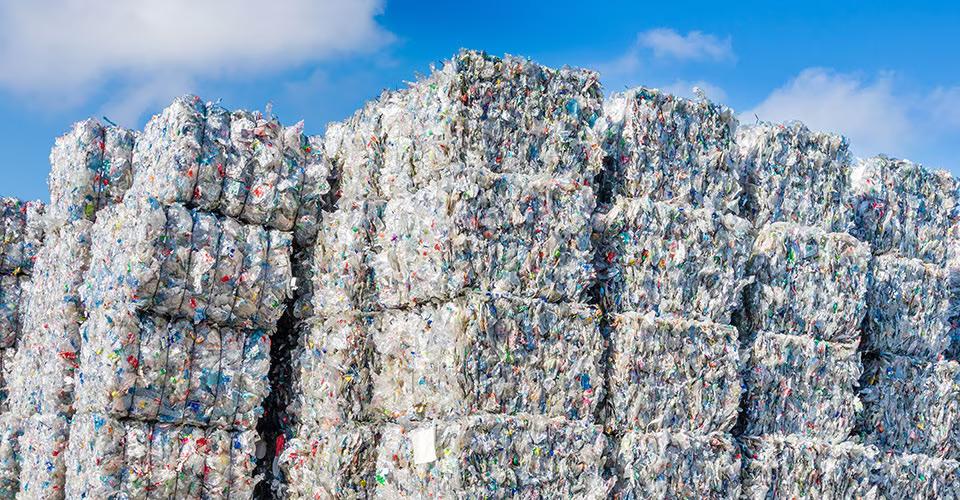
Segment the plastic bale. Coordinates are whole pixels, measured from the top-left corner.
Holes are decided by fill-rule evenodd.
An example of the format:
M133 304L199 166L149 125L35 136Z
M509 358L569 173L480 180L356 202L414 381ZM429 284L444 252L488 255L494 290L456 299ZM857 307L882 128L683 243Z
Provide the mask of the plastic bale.
M122 422L100 415L81 412L75 415L71 421L69 438L65 462L67 464L65 496L69 498L107 498L119 492L125 472L124 451L126 430Z
M744 376L746 391L745 414L746 418L745 435L752 436L771 434L795 434L832 441L841 441L849 436L862 405L857 397L857 386L861 371L860 356L853 345L827 342L800 336L761 333L753 342Z
M62 455L66 451L69 432L69 420L64 416L52 414L43 415L37 414L28 418L24 423L24 433L18 438L20 451L20 470L19 477L20 487L17 498L56 498L64 496L66 465Z
M844 233L832 233L808 226L801 226L790 223L773 223L761 229L754 244L752 256L748 268L756 280L747 287L745 308L746 323L750 330L784 334L805 335L832 342L857 342L860 338L860 326L867 309L865 295L871 254L869 246Z
M10 408L9 399L11 380L13 362L16 354L16 349L12 348L0 348L0 415L7 413Z
M654 203L646 199L619 198L609 212L596 218L601 240L598 250L597 268L602 287L601 298L607 311L622 311L653 312L659 315L671 314L729 324L732 312L739 307L741 290L751 281L744 271L753 241L752 226L746 220L705 209L688 209L676 204Z
M31 274L34 264L36 254L43 244L45 228L45 206L37 201L24 201L14 198L0 198L0 274Z
M21 335L22 325L24 321L25 297L24 287L29 288L30 281L29 277L13 275L0 275L0 350L14 347Z
M75 124L68 133L58 138L50 154L51 171L49 177L51 203L48 212L53 225L58 226L75 220L94 220L97 212L102 208L119 202L131 185L133 177L132 154L139 135L135 132L114 126L105 126L93 118Z
M735 160L734 140L738 123L732 110L703 99L689 100L673 96L660 90L640 87L609 97L604 104L604 142L607 156L611 159L608 175L612 193L632 197L647 197L656 202L673 200L697 208L710 208L722 213L738 213L741 194L741 171Z
M19 490L20 466L18 461L20 438L23 432L20 418L9 413L0 412L0 498L15 498Z
M852 174L852 195L855 209L853 235L871 243L874 253L881 254L893 251L905 257L917 258L938 265L943 265L956 256L950 240L955 239L956 224L958 219L957 181L946 171L929 171L920 165L908 161L879 156L859 161Z
M510 416L482 415L447 421L436 421L405 426L389 424L385 425L378 449L375 496L394 497L546 497L607 498L612 484L602 476L604 458L608 444L601 427L580 421L524 415Z
M625 433L619 442L619 450L616 455L616 467L618 482L614 490L614 498L628 499L643 498L702 498L717 499L738 498L740 494L741 457L730 435L719 433L702 435L679 432L668 432L644 433L632 431Z
M960 431L956 424L960 416L960 366L954 361L931 362L902 356L881 356L867 365L865 379L867 383L860 393L865 409L858 426L860 437L865 443L874 444L882 448L909 453L921 453L941 458L960 459Z
M94 228L91 270L88 279L91 286L85 301L103 307L133 307L157 313L243 327L271 327L283 313L285 301L290 292L292 238L290 234L237 223L232 219L173 205L168 207L132 203L115 207L104 213Z
M607 400L611 411L608 426L615 429L654 432L663 430L692 432L702 434L718 431L729 431L737 421L741 392L739 342L736 328L712 323L672 318L657 318L651 314L625 313L614 316L610 336L611 347L609 381L610 395Z
M334 315L351 311L368 311L376 308L372 295L374 287L372 279L370 251L374 229L374 213L382 209L382 202L361 200L348 205L342 198L339 209L326 217L321 226L314 249L312 269L312 288L313 292L312 307L316 314Z
M284 445L279 463L286 477L288 497L293 499L326 498L361 499L370 497L374 484L378 432L376 428L367 424L350 424L329 426L302 425L298 427L297 436Z
M856 498L869 499L879 498L873 475L879 453L877 449L847 441L836 443L794 435L770 435L759 437L746 437L741 440L745 458L743 476L743 498L755 499L778 498L813 498L836 499Z
M604 387L601 363L604 342L599 329L600 312L590 306L549 304L539 300L472 294L463 299L436 305L424 305L407 311L388 311L378 314L371 327L370 339L373 345L371 417L402 421L463 416L476 413L522 413L592 420Z
M883 455L879 461L879 470L876 474L880 495L884 498L900 500L919 498L960 498L960 461L942 459L920 454L908 454L902 455L889 453Z
M751 220L758 226L781 221L816 227L829 231L848 231L852 221L849 196L852 162L846 138L838 135L812 131L799 122L785 123L763 123L738 128L736 136L737 159L743 170L745 188L741 202L741 215Z
M863 334L863 350L935 358L949 347L951 339L951 317L954 313L951 301L954 291L947 271L918 259L902 258L895 254L877 256L872 263L872 270L867 292L867 322Z

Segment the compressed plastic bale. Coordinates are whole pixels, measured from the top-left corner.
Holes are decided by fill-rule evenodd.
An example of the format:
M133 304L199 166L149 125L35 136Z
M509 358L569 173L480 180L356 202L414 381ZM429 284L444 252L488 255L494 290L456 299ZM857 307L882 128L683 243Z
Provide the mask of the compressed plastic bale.
M16 348L0 348L0 416L9 410L9 397L13 362L16 352Z
M82 328L85 337L81 358L76 405L80 410L133 419L226 427L253 425L262 412L260 404L268 391L269 330L237 330L204 323L194 324L187 320L169 320L163 317L98 310L92 312Z
M737 421L741 390L738 332L735 327L675 318L656 318L652 314L624 313L613 317L610 338L610 394L607 400L610 407L609 425L619 430L633 430L652 432L663 430L696 432L702 434L718 431L729 431Z
M867 365L865 378L866 384L861 392L864 408L858 427L859 433L864 442L900 452L921 453L943 458L960 459L960 431L956 423L960 418L960 367L955 361L932 362L901 356L881 356Z
M382 203L364 200L348 204L342 198L340 209L329 214L321 225L314 250L312 287L313 291L312 306L316 314L334 314L352 311L366 311L376 308L371 295L374 287L370 270L370 250L375 217L371 214L382 208Z
M0 498L15 498L19 489L20 466L18 462L20 439L23 431L20 417L8 413L0 412Z
M600 312L588 306L551 304L538 300L472 294L463 299L436 305L425 305L406 311L387 311L379 314L371 324L370 339L373 345L371 414L398 421L464 416L473 413L539 414L591 421L603 391L603 339L599 330Z
M852 234L871 243L874 253L881 254L893 251L907 257L916 258L942 266L957 255L950 242L956 237L958 182L946 171L932 171L909 161L878 156L859 161L852 173L852 194L855 211Z
M284 445L279 463L286 480L286 491L289 498L335 498L354 499L369 498L374 485L376 471L378 432L376 428L367 424L351 424L330 425L303 425L298 427L296 437Z
M317 252L315 244L298 250L291 257L291 272L294 280L291 287L293 295L293 303L291 307L293 317L301 321L316 315L313 306L314 284L315 275L314 268L315 257Z
M29 277L13 275L0 275L0 348L10 348L15 346L21 334L24 312L25 294L23 288L29 285Z
M851 179L852 161L847 140L839 135L812 131L799 122L785 124L763 123L737 128L736 139L737 159L743 171L744 192L741 201L741 216L748 218L758 226L781 221L816 227L829 231L847 231L850 227L852 216L848 195Z
M747 287L745 308L746 324L750 330L785 334L804 335L832 342L859 342L861 323L867 309L865 295L871 254L869 246L844 233L830 233L813 227L796 225L791 223L774 223L761 228L754 244L749 270L756 280Z
M836 443L794 435L770 435L758 437L746 437L741 440L745 457L743 475L743 498L756 499L779 498L813 498L836 499L859 498L868 499L879 498L873 475L879 453L877 449L847 441Z
M608 98L604 105L604 143L610 162L608 175L612 193L633 197L648 197L655 201L676 201L697 208L708 207L722 213L737 213L741 194L740 169L735 160L734 139L738 123L732 110L703 99L689 100L673 96L660 90L640 87Z
M601 283L601 299L608 311L652 311L659 315L671 314L729 324L731 314L740 304L740 292L749 282L745 270L753 240L751 225L744 219L706 209L688 209L681 205L666 203L654 203L645 198L635 199L619 198L609 212L599 217L597 223L601 238L597 268Z
M215 103L203 103L197 96L182 96L148 123L134 153L135 184L129 195L142 199L155 199L163 204L181 203L220 213L250 223L287 231L300 227L296 234L306 242L312 239L319 211L319 202L330 189L328 166L321 151L314 151L300 124L285 128L276 120L257 113L242 111L230 112Z
M932 358L936 357L948 348L951 340L951 317L954 313L951 301L954 293L948 272L934 265L925 263L918 259L903 258L895 254L877 256L872 263L872 270L867 292L868 318L863 334L863 350L877 351Z
M17 498L55 498L62 497L65 489L66 465L62 457L67 447L69 432L69 421L63 416L51 414L38 414L32 416L24 422L24 432L18 438L20 470L19 477L20 486Z
M65 460L67 464L65 493L67 497L106 498L117 493L121 485L124 471L124 447L126 430L123 423L98 414L91 414L80 412L71 421L69 440Z
M859 354L853 345L827 342L800 336L763 333L757 336L752 345L744 376L746 390L745 403L746 426L743 434L751 436L770 434L795 434L839 442L849 436L862 405L857 397L857 384L862 371Z
M960 461L941 459L921 454L907 454L903 455L890 453L880 457L875 480L878 484L878 489L882 498L895 499L932 498L960 498Z
M615 457L618 482L614 490L614 497L627 499L646 498L706 498L715 499L738 498L741 490L740 478L741 466L740 455L732 438L728 434L716 433L702 435L679 432L666 432L646 433L631 431L625 433L619 442L619 450Z
M0 274L31 274L36 254L43 244L45 225L45 206L37 201L24 201L14 198L0 198Z
M106 206L119 202L130 187L133 179L132 155L138 136L136 132L113 126L104 126L93 118L75 124L70 132L58 138L50 155L51 170L49 180L51 202L48 212L54 226L77 220L94 220L96 212Z
M221 217L176 205L161 207L156 205L132 203L115 207L104 213L94 230L89 282L91 286L86 301L117 308L122 303L157 313L246 327L271 327L284 312L284 303L290 292L292 239L291 234L238 223L229 217Z
M608 444L601 427L579 421L523 415L513 416L483 415L447 421L436 421L408 425L385 424L377 451L375 496L388 498L425 497L546 497L607 498L612 484L602 476L604 457Z

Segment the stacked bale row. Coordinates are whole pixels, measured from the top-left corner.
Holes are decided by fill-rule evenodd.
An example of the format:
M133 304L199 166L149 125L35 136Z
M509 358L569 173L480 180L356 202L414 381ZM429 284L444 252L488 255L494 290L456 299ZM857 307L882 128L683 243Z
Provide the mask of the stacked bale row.
M314 155L300 124L283 128L276 119L245 111L232 111L187 95L150 120L134 148L132 186L121 203L99 212L92 230L91 262L82 293L87 315L80 331L81 346L66 461L66 496L107 497L250 497L258 479L254 473L258 436L255 428L269 387L270 341L291 291L291 249L294 238L311 239L316 232L321 202L329 187L322 159Z
M669 497L736 498L740 490L740 457L730 432L735 425L741 395L739 334L730 322L746 280L744 270L753 236L749 222L739 217L740 176L731 149L737 124L731 110L703 101L687 101L653 90L640 88L612 98L605 107L607 162L603 185L610 198L610 207L597 216L597 236L601 244L596 262L601 278L599 296L609 323L609 358L606 424L617 445L612 462L617 481L615 495L624 498Z
M610 485L601 475L608 442L594 416L604 386L601 362L603 347L598 309L585 303L594 278L590 220L596 202L591 182L600 168L601 154L592 127L602 111L596 73L577 70L553 70L516 57L498 58L465 50L427 78L402 91L385 94L346 122L328 128L326 149L340 172L338 209L325 220L313 255L313 317L305 323L299 356L294 438L285 444L282 459L290 497L338 497L605 496Z

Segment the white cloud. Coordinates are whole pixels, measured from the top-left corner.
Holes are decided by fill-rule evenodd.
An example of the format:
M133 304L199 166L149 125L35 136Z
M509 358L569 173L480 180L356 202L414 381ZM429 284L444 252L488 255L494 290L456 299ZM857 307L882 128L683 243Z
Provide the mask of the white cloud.
M849 138L857 153L867 155L885 151L893 153L910 149L917 138L917 129L911 115L915 111L913 98L895 93L892 75L886 74L867 80L855 75L837 73L823 68L809 68L781 87L775 90L757 106L741 115L741 121L745 123L754 122L755 116L764 121L781 121L800 120L812 129L841 133Z
M709 82L701 80L695 81L677 80L671 84L662 87L661 89L671 94L682 97L689 98L694 98L698 97L694 91L695 87L701 90L706 97L715 102L720 102L725 101L727 96L725 91L721 88Z
M938 87L931 93L927 103L931 111L933 116L937 121L942 122L946 125L960 128L960 85L953 87Z
M147 96L172 83L233 74L256 74L358 52L375 50L393 39L375 20L382 9L381 0L279 0L267 3L251 0L122 0L0 0L0 86L14 92L75 97L77 93L93 94L106 82L118 82L129 89L116 106L134 114L136 105L152 101Z
M661 58L672 58L680 60L701 61L722 61L735 59L731 38L727 37L722 39L714 35L694 30L683 36L671 28L657 28L638 34L638 44L653 51L654 56Z

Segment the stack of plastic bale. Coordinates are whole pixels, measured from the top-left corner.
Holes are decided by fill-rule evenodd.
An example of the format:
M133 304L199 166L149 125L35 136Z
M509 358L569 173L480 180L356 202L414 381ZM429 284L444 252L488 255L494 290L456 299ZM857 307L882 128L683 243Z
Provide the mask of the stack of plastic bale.
M601 185L609 203L595 218L598 246L596 264L600 278L599 296L609 325L608 394L605 407L607 427L619 445L611 463L618 478L615 495L626 498L661 497L733 498L740 494L740 456L730 432L736 423L741 394L739 334L729 322L748 280L744 272L753 238L752 224L739 217L740 171L734 160L733 139L738 125L731 110L702 100L684 100L655 90L640 88L610 98L605 105L605 120L601 123L607 158Z
M579 70L546 68L517 57L498 58L464 50L429 77L404 90L386 94L331 131L341 136L338 210L325 221L314 252L314 317L306 324L299 357L299 399L292 408L297 420L294 438L286 443L282 461L291 497L465 497L521 495L606 497L611 483L602 476L608 441L594 418L604 385L601 358L604 350L598 309L584 303L594 280L591 218L595 204L592 183L602 159L592 126L602 111L596 73Z
M857 349L861 339L861 324L867 308L865 299L871 253L868 245L847 234L852 219L848 194L851 181L851 159L846 141L841 136L812 132L799 123L783 125L763 123L738 130L736 154L744 172L743 210L758 229L747 271L755 280L745 289L743 307L737 319L744 335L745 360L743 413L739 432L744 455L744 494L753 499L787 494L839 497L864 495L870 488L872 450L847 441L862 405L856 393L863 367Z
M80 368L76 377L76 400L67 453L67 496L139 497L158 490L179 497L250 497L258 479L254 473L258 439L256 427L269 386L271 339L290 294L292 241L315 235L320 201L329 186L321 164L315 165L300 124L284 128L275 119L244 111L232 112L188 95L179 99L149 122L133 153L133 186L120 204L99 213L93 229L90 269L82 293L88 316L81 328Z

